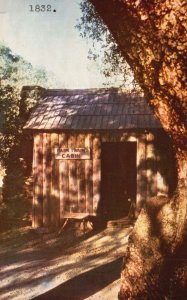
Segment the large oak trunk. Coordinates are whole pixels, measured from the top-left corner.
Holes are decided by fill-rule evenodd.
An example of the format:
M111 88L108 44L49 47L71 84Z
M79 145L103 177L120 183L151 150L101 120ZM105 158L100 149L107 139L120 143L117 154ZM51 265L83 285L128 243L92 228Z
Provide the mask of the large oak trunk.
M176 6L175 1L164 0L166 1L156 0L153 3L146 0L101 0L89 0L93 4L101 17L108 27L120 49L122 54L133 70L135 78L142 88L149 103L153 108L163 127L173 139L175 146L187 151L187 104L187 77L186 50L187 36L185 28L187 28L187 19L186 17L187 3L180 1Z
M137 220L129 241L128 251L125 256L121 282L120 299L164 299L164 294L173 299L184 299L184 292L187 285L187 274L184 255L187 251L186 242L187 189L186 185L187 169L187 132L186 128L187 112L187 77L186 50L187 36L186 32L187 24L186 12L187 6L186 1L158 0L154 1L138 0L90 0L97 12L109 28L123 55L133 70L136 79L144 91L146 97L167 133L172 138L176 156L178 175L178 186L174 196L170 199L161 196L150 199L143 208Z
M180 175L178 188L172 200L162 196L153 198L148 201L142 210L136 222L132 233L129 240L128 250L124 259L124 268L121 275L121 287L119 295L119 299L134 299L138 300L153 299L171 299L186 299L187 287L187 268L186 264L187 254L187 236L186 232L187 226L186 218L187 214L187 191L184 182L184 170L187 166L186 158L183 162L183 167L179 175ZM181 165L181 153L180 152L179 159ZM184 153L182 155L184 159Z

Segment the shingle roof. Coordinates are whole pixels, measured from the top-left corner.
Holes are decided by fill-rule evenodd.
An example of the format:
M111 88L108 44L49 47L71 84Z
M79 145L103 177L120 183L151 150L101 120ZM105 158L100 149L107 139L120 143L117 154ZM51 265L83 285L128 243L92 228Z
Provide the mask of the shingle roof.
M155 128L161 128L161 125L154 115L143 97L122 92L116 89L94 89L90 90L47 90L37 106L33 111L28 121L24 127L24 129L38 130L61 130L65 129L72 130L107 129Z

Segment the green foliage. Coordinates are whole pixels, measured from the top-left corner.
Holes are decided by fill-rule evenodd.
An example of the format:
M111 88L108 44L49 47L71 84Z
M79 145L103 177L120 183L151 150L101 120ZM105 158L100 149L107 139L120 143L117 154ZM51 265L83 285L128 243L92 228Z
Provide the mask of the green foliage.
M19 153L20 147L13 147L12 152L9 156L10 162L6 169L6 176L4 177L3 192L3 198L0 204L0 216L1 214L0 223L0 230L3 228L9 228L14 227L21 224L22 226L24 220L28 222L29 221L32 207L31 205L32 201L32 189L31 178L26 170L27 168L23 160L19 160Z
M23 126L32 108L38 102L39 98L38 88L37 87L31 91L29 95L21 96L22 87L26 85L29 86L41 85L47 88L50 84L46 72L42 69L36 69L28 62L18 55L12 53L10 49L4 45L0 44L0 164L5 170L5 174L2 193L3 197L0 204L0 227L7 227L7 225L11 226L11 222L15 223L18 218L23 218L26 212L30 211L31 203L31 185L25 183L29 183L31 161L25 160L22 149L25 142L31 140L31 136L23 134ZM29 159L32 160L32 154Z
M124 87L130 86L137 89L137 84L134 80L133 74L131 70L114 39L112 35L109 31L96 11L94 7L90 2L86 0L82 0L80 4L82 15L78 22L79 22L76 27L80 32L81 37L92 40L92 49L90 49L88 54L88 58L95 61L101 61L102 72L108 80L108 85L111 85L113 82L113 78L117 78L117 81L122 83L119 86Z
M8 157L10 149L19 142L19 138L22 133L22 124L20 116L21 97L20 94L22 86L27 85L41 85L45 86L48 82L47 75L45 71L40 69L34 69L31 64L18 55L13 54L11 50L7 47L1 44L0 45L0 145L1 143L0 151L0 155L1 163L5 168L8 163ZM25 100L25 112L30 110L36 102L36 101L30 98ZM22 119L24 116L22 113Z

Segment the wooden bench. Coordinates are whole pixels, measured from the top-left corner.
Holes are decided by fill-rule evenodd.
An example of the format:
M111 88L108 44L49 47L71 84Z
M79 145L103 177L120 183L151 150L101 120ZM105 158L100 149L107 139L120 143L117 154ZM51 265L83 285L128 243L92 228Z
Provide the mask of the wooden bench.
M62 218L64 221L64 222L59 232L60 234L64 228L65 228L69 221L69 220L76 219L74 220L79 220L83 222L83 230L85 234L86 225L86 221L87 222L90 215L91 214L85 213L66 213L64 214L63 214Z
M71 213L67 213L63 214L62 218L65 219L77 219L81 220L86 218L91 214L85 213L77 213L69 212Z

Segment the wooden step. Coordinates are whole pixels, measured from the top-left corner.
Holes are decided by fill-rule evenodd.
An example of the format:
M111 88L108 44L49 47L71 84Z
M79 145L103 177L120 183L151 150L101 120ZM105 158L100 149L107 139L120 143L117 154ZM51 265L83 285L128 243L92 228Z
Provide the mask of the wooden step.
M124 218L113 220L109 220L107 223L107 228L116 227L127 227L131 225L132 225L132 219L131 221L128 217L124 217Z

